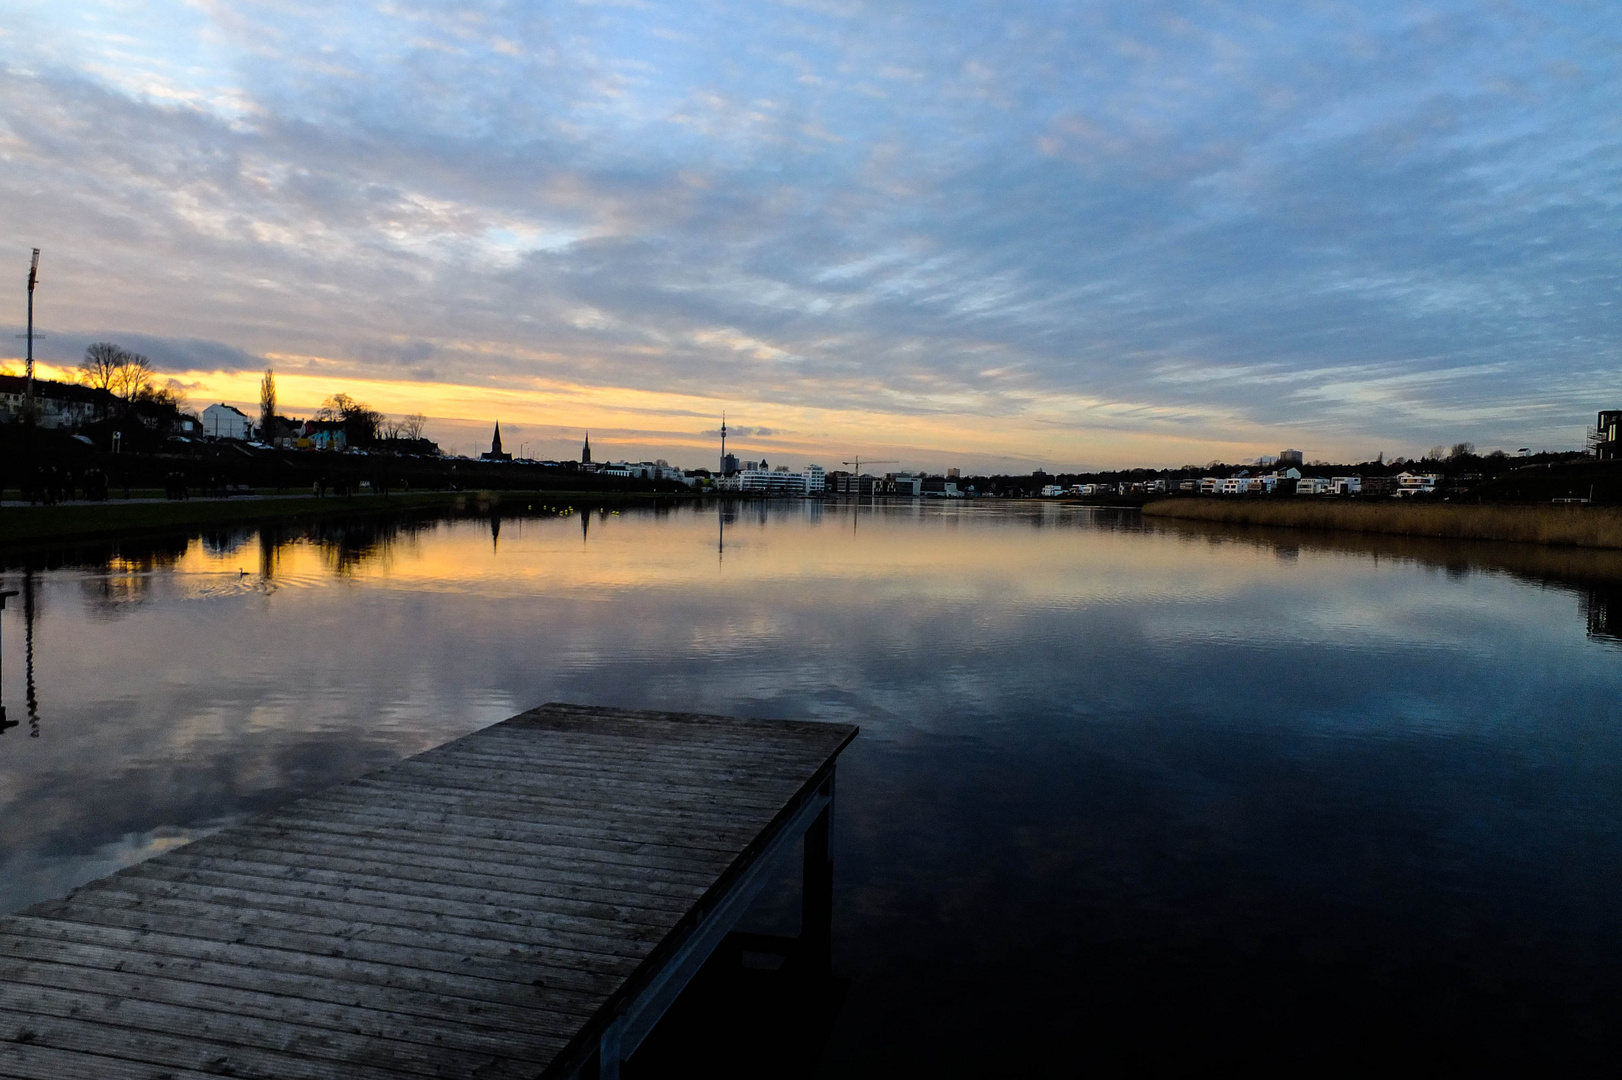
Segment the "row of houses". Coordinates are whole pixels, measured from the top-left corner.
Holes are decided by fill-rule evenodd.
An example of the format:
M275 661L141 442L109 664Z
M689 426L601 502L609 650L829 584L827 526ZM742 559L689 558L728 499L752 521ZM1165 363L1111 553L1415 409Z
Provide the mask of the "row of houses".
M1362 495L1386 495L1397 497L1434 494L1445 481L1440 475L1403 472L1393 476L1371 477L1355 476L1305 477L1294 467L1285 470L1251 476L1246 471L1231 477L1208 477L1169 482L1164 478L1112 484L1101 483L1043 486L1041 494L1047 497L1069 496L1092 497L1112 495L1163 494L1171 490L1209 495L1283 494L1339 496Z

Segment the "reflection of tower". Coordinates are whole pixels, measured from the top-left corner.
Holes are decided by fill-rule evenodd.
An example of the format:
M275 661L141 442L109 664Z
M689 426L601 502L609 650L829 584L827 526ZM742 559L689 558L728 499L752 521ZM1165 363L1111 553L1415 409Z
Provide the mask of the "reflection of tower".
M591 450L589 442L589 432L586 432L580 459L582 464L588 464L592 463Z
M718 562L724 561L725 517L724 503L718 503L718 523L719 527L718 550Z
M587 541L589 532L590 510L585 508L580 515L582 526L582 538L583 544Z
M25 630L25 700L30 723L30 737L39 737L38 705L34 677L34 625L35 607L32 571L25 571L23 583Z
M499 513L492 513L490 520L493 553L498 552L499 548L499 536L501 528L501 523Z
M18 726L19 722L7 720L4 702L0 699L0 735L12 727ZM10 591L0 591L0 612L3 612L6 599L17 594L16 590ZM0 680L0 688L3 688L3 680Z

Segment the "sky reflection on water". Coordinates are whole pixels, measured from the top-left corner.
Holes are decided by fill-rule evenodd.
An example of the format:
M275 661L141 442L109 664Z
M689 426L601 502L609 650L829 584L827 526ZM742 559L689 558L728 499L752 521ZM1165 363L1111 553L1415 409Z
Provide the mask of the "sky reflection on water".
M872 509L791 504L341 527L288 535L245 531L4 560L3 586L32 593L38 736L27 713L22 596L3 613L4 697L13 726L0 739L0 909L13 910L248 814L351 777L548 700L858 722L864 729L840 771L837 953L853 987L827 1047L826 1073L1056 1056L1233 1057L1344 1052L1349 1041L1428 1035L1439 1050L1584 1057L1615 1051L1622 948L1614 910L1622 875L1622 742L1615 719L1622 664L1612 621L1622 569L1611 556L1370 539L1343 541L1141 525L1134 517L1062 507L922 504Z

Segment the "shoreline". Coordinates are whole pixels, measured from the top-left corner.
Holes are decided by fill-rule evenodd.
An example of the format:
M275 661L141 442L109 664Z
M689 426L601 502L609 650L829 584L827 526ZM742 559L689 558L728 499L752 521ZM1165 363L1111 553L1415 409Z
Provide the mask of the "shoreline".
M1448 540L1471 540L1601 549L1622 549L1622 507L1546 505L1495 505L1417 504L1388 500L1375 502L1278 497L1178 498L1153 501L1142 508L1145 517L1228 525L1374 534Z
M180 500L115 500L48 505L7 505L0 508L0 548L49 543L114 539L187 530L201 527L247 525L271 522L296 522L341 516L402 512L476 509L482 512L509 504L522 511L541 498L576 507L688 498L679 494L657 494L539 490L507 491L412 492L318 497L311 495L262 495Z

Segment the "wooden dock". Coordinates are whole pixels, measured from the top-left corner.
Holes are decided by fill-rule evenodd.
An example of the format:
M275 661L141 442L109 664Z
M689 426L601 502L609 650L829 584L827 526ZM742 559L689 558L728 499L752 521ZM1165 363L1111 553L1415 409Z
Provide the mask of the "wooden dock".
M858 731L853 726L555 706L545 706L93 882L70 895L0 919L0 1076L30 1078L395 1080L402 1077L612 1077L804 837L804 947L825 958L831 903L829 829L836 758Z

